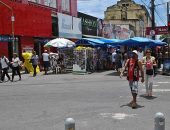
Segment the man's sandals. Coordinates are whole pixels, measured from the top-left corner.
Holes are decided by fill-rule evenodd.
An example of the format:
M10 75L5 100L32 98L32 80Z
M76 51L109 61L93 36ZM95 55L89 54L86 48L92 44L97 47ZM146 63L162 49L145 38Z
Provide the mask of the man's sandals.
M132 100L129 104L132 108L133 109L137 108L137 103L133 101Z

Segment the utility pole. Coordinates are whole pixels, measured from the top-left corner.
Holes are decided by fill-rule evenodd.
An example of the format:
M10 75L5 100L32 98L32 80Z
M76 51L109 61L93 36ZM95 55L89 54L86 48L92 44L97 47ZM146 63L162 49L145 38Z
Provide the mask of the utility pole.
M154 1L156 0L151 0L151 17L152 21L151 22L152 26L151 27L153 32L155 32L155 15L154 10L155 12L155 6ZM155 34L153 34L152 37L153 40L155 40Z
M167 21L168 33L168 38L170 33L169 26L169 19L170 21L169 14L169 2L167 2Z
M170 38L169 40L170 36L169 23L170 19L169 12L169 2L167 2L167 20L168 34L167 42L168 44L168 59L170 56L170 51L169 53L170 43Z

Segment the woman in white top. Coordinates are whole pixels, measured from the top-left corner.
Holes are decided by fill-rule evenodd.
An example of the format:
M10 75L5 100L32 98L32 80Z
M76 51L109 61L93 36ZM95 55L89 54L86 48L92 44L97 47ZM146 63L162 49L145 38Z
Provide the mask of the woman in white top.
M151 56L151 50L148 48L146 51L146 56L144 56L142 62L145 68L145 73L146 71L145 76L145 82L146 92L146 96L152 96L152 91L153 81L154 75L154 71L153 67L157 65L155 59L155 57Z
M12 64L12 83L14 78L15 74L16 76L16 71L19 76L19 80L21 80L20 67L19 67L21 63L20 59L19 58L15 52L13 55L13 56L11 64Z

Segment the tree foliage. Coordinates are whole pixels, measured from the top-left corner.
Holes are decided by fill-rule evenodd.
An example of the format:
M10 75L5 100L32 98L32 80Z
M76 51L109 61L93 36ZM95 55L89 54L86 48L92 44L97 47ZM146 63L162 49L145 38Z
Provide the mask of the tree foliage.
M161 35L159 39L161 40L168 37L168 34L165 34Z

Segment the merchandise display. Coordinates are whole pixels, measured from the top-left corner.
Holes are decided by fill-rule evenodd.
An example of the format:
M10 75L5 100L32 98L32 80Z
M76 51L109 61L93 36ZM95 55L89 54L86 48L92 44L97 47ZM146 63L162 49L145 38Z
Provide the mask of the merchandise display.
M96 67L96 62L97 64L96 59L97 59L96 56L97 56L96 53L96 49L94 48L88 47L84 47L78 46L80 47L75 48L73 54L74 52L74 61L73 68L73 72L82 73L92 72L94 71Z
M74 48L61 48L63 49L59 49L59 54L62 55L63 55L63 63L66 70L67 72L67 70L70 71L71 70L72 72L73 66L74 57L73 52Z

